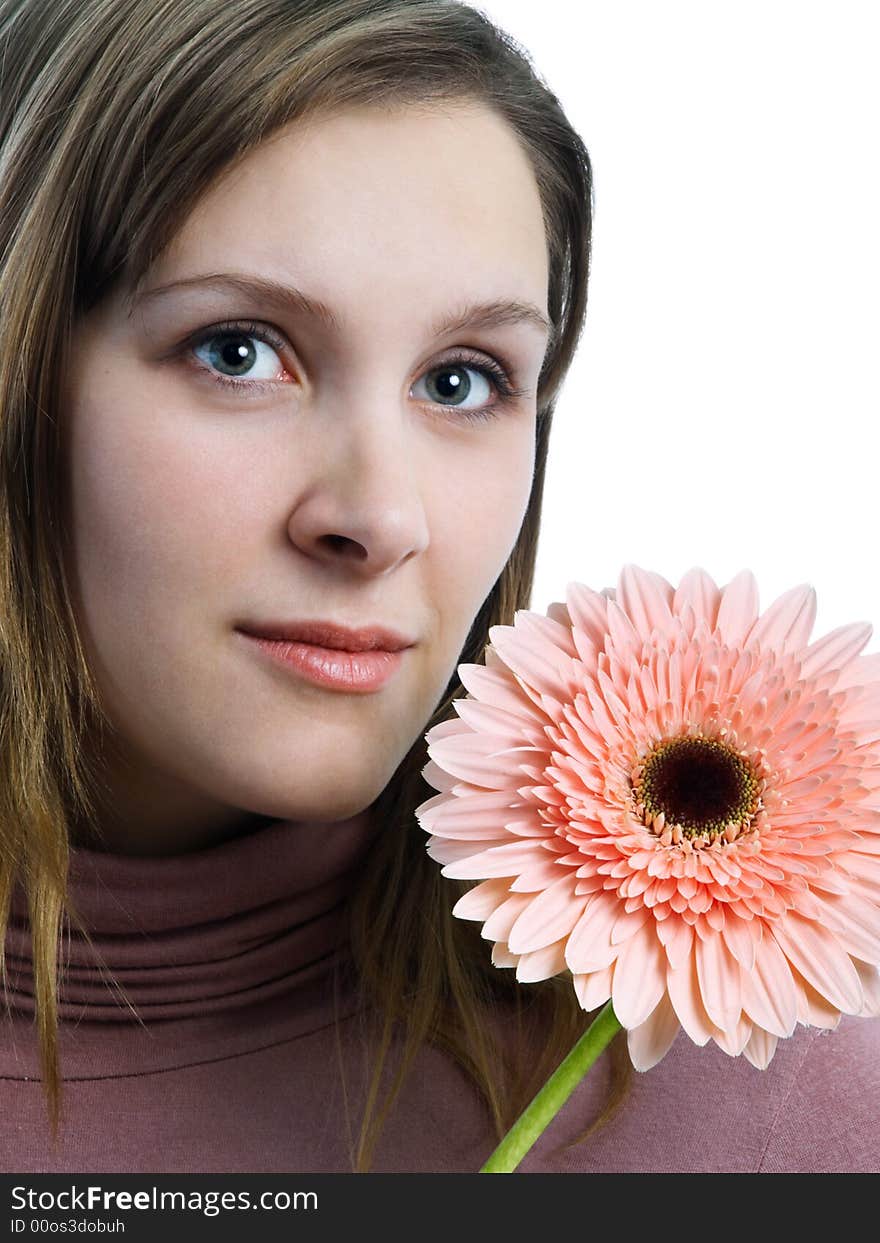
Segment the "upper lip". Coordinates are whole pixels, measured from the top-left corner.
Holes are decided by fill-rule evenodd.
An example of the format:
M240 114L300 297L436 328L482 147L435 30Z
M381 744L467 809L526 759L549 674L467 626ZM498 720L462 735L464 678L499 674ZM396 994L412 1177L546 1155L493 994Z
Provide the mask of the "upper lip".
M242 625L240 629L253 636L284 641L296 641L334 649L354 652L372 650L396 651L412 646L416 641L392 629L377 625L352 628L327 620L301 620L303 621L277 622L273 621Z

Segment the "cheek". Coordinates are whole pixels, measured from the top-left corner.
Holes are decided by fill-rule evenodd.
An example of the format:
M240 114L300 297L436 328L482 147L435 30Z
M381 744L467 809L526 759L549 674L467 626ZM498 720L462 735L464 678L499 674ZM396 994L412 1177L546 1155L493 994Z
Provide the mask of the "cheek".
M173 418L107 398L76 408L72 423L69 461L72 534L77 581L87 616L99 620L105 609L112 609L111 617L101 619L102 626L135 613L145 619L172 600L177 608L200 592L230 558L242 536L242 513L234 491L247 476L235 454L219 455L216 441L184 439L182 418L175 433Z
M535 463L535 444L534 423L525 426L518 422L511 430L510 437L497 461L489 464L480 476L478 487L474 490L479 511L480 526L474 529L485 532L485 542L495 549L497 567L496 578L503 568L518 538L530 497Z
M442 490L435 494L435 533L440 533L439 542L444 550L448 579L459 588L450 598L450 605L465 612L476 612L506 564L518 539L530 497L534 468L534 427L527 437L519 426L503 445L496 442L495 452L488 452L467 471L447 476Z

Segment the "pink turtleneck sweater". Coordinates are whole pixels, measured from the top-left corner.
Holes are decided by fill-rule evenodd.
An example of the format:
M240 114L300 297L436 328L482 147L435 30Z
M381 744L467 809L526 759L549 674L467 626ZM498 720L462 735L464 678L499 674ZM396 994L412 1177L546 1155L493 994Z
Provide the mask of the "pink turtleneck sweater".
M60 1065L65 1084L63 1137L56 1151L50 1147L34 1027L29 943L18 893L6 941L13 1013L0 1016L0 1172L174 1173L351 1172L348 1137L334 1027L330 966L345 950L336 946L343 902L371 840L366 813L336 824L265 823L247 836L181 856L131 857L77 849L72 852L71 892L103 960L127 993L138 1019L111 993L78 934L69 938L69 968L60 1006ZM589 1123L606 1092L607 1061L604 1054L518 1168L520 1172L880 1172L880 1020L844 1017L833 1033L799 1026L763 1072L709 1044L699 1049L681 1032L664 1060L635 1081L619 1116L569 1152L557 1151ZM486 1111L466 1076L444 1052L428 1047L419 1058L378 1141L374 1172L476 1172L496 1145ZM339 1048L346 1070L351 1133L356 1139L371 1063L351 990L339 994Z

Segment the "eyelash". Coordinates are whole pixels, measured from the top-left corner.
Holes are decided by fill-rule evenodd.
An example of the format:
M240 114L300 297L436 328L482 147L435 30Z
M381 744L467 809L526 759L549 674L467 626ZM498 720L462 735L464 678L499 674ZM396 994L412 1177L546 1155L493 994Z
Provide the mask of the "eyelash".
M497 417L507 405L528 394L528 388L517 388L512 384L506 371L496 362L464 348L457 348L449 358L429 369L434 372L456 364L464 364L484 375L492 384L500 398L488 406L469 410L433 402L444 410L457 411L466 420L479 421ZM186 343L186 349L192 350L214 338L234 335L253 336L281 352L286 346L281 337L266 326L253 322L224 322L205 330ZM207 373L210 380L229 389L251 388L262 391L277 388L277 382L238 380L217 374L199 362L197 368Z

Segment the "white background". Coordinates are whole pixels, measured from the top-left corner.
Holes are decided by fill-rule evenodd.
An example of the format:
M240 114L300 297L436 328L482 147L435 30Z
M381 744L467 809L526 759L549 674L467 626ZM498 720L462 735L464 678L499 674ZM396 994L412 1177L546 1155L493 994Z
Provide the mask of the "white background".
M496 0L476 5L520 42L583 138L592 161L595 191L592 271L584 336L555 413L532 609L543 612L573 578L595 589L613 585L628 561L658 572L675 584L691 565L702 565L721 586L746 567L757 576L762 610L787 588L808 581L818 592L814 639L847 622L870 621L875 630L864 651L880 649L880 580L877 539L880 300L880 37L880 5L873 0L739 0L735 3L686 0Z

